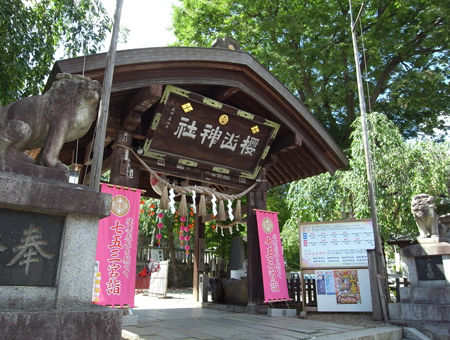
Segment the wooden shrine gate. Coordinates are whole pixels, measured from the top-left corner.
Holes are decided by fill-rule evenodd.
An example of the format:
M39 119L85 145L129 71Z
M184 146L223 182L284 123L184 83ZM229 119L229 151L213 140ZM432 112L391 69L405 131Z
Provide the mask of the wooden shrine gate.
M202 195L208 205L216 198L218 208L229 200L235 200L245 194L247 198L248 288L250 310L263 300L258 234L254 209L265 209L267 192L269 188L325 172L333 173L347 164L345 156L326 131L301 103L270 73L252 57L234 46L234 50L223 48L182 48L176 47L137 49L117 52L113 79L102 171L111 170L109 183L146 190L146 195L158 198L163 195L165 200L166 190L173 189L182 201L185 195L196 191L196 201L202 206ZM55 62L49 81L49 85L57 73L64 72L84 75L101 82L105 73L106 53ZM59 158L66 164L73 164L81 172L80 183L85 184L89 181L94 125L81 140L65 144ZM212 216L199 216L195 237L195 265L194 282L198 282L198 276L202 271L201 254L204 248L204 222Z

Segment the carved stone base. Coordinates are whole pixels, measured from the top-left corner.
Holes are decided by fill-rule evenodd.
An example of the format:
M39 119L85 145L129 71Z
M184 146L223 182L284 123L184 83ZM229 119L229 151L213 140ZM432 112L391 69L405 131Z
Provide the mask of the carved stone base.
M407 275L410 282L410 287L400 287L400 303L389 304L390 323L418 328L423 331L431 332L433 339L450 339L450 329L448 326L450 323L450 243L440 241L443 239L436 237L424 239L419 239L419 244L412 245L401 249L401 255L407 267Z
M48 179L53 181L57 181L68 182L69 176L68 170L64 170L55 168L51 168L42 166L29 162L22 160L15 160L8 158L0 158L0 172L23 175L32 177L36 179Z
M400 287L400 294L401 302L389 304L390 323L405 326L414 327L423 331L427 331L432 333L434 339L449 339L450 337L450 305L450 287Z
M94 306L81 309L62 309L40 310L31 311L29 310L0 310L0 321L1 337L4 339L64 339L68 340L73 339L121 339L122 315L122 310Z
M450 255L450 243L446 242L439 242L438 238L434 239L428 238L429 239L418 240L419 244L413 245L408 246L402 249L400 253L402 257L418 257L422 256L445 255Z
M95 263L96 242L99 218L110 215L111 195L97 192L85 187L42 177L20 175L12 172L0 171L0 277L0 339L121 339L122 311L91 305ZM43 169L31 164L27 169ZM44 168L44 173L55 169ZM21 248L27 250L20 253Z
M445 237L437 236L436 237L422 238L417 239L418 244L428 245L431 244L436 244L444 242L446 242L449 240Z

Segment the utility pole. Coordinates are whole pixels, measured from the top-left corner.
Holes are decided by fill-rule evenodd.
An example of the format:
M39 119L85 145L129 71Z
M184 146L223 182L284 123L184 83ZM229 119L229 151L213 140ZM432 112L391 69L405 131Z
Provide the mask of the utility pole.
M368 188L372 222L375 242L375 253L379 291L386 291L386 284L387 280L385 263L378 223L376 207L376 201L375 188L373 176L371 150L369 140L369 134L366 110L365 97L361 73L357 43L355 31L355 25L353 19L351 0L349 0L349 4L351 21L351 30L354 54L358 91L361 119L366 166L368 184ZM382 306L385 320L388 321L386 296L380 296ZM362 11L364 6L364 1L363 3L357 17L357 22Z
M99 107L94 144L93 156L91 174L88 186L96 191L99 191L104 149L104 144L108 117L110 98L114 68L115 64L116 50L118 38L118 34L120 29L120 20L123 0L117 0L110 46L107 56L105 71L102 87L102 92Z

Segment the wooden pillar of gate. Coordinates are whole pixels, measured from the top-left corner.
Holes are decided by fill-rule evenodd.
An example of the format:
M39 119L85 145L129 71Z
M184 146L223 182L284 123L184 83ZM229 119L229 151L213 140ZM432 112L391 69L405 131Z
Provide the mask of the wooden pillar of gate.
M251 192L247 194L247 252L248 266L247 270L248 290L248 297L249 299L247 308L249 312L256 313L257 305L263 303L264 298L260 253L258 234L255 209L265 210L267 206L266 207L268 185L263 174L263 179Z
M139 188L139 169L132 164L132 159L134 156L127 150L123 148L119 147L115 147L113 152L111 170L110 179L110 183L131 188ZM118 132L118 136L115 143L131 147L132 143L132 139L131 134L122 130Z
M199 301L200 294L204 293L199 290L199 275L204 273L204 260L205 238L205 225L200 218L196 214L195 222L194 226L195 226L194 262L193 265L193 295L194 301Z

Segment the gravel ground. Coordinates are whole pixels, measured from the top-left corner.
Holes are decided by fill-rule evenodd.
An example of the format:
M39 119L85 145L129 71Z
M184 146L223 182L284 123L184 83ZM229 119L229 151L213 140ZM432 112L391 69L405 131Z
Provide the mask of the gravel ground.
M382 321L374 321L371 313L345 313L331 312L327 313L313 312L308 312L305 319L310 320L314 320L349 325L367 327L367 328L385 326L385 323Z

